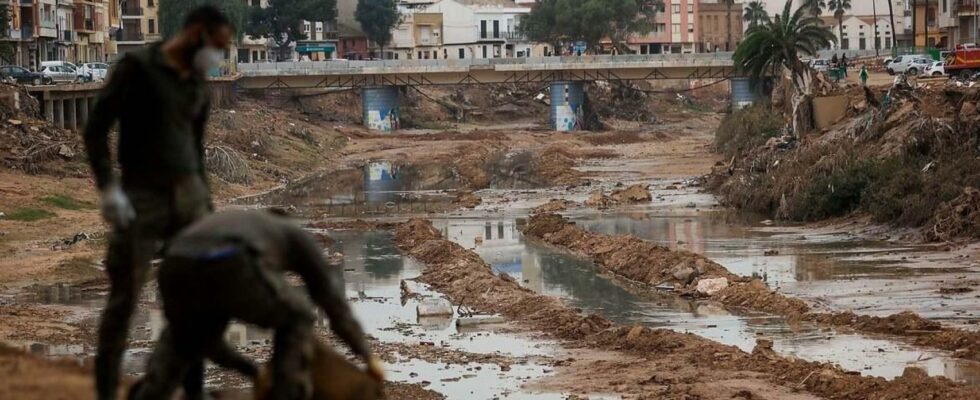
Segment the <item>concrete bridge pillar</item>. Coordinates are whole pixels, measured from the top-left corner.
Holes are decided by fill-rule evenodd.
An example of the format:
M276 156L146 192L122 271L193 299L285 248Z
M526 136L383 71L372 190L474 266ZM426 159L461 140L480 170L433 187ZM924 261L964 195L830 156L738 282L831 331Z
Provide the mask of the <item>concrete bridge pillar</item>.
M50 123L54 123L54 101L50 99L46 99L43 106L44 112L45 120Z
M53 123L59 128L65 128L65 114L64 99L54 99L53 102L54 118Z
M64 117L67 129L74 131L77 130L77 117L76 98L70 98L65 100L65 115Z
M399 129L400 125L400 94L397 86L382 86L380 87L365 87L361 89L362 104L363 112L363 125L372 130L384 132L390 132Z
M583 105L584 101L583 82L577 81L557 81L551 83L550 92L551 107L550 108L550 124L553 130L561 132L579 130L583 121Z
M83 130L86 125L89 114L89 97L82 97L77 100L77 123L79 130Z

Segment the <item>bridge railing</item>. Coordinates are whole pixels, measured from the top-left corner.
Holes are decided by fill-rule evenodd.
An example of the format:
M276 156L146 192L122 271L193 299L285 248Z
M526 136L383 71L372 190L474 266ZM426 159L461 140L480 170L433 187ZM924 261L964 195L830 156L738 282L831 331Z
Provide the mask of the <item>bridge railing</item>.
M332 74L431 72L451 72L466 71L474 68L524 65L531 66L540 66L544 69L569 68L586 68L590 65L601 64L605 67L614 67L618 64L627 67L637 64L659 64L663 66L730 66L732 62L732 53L726 52L713 53L679 54L563 56L512 58L416 60L373 60L369 61L347 60L315 61L295 61L264 63L243 63L238 65L238 71L247 76L275 75L290 74L295 75Z

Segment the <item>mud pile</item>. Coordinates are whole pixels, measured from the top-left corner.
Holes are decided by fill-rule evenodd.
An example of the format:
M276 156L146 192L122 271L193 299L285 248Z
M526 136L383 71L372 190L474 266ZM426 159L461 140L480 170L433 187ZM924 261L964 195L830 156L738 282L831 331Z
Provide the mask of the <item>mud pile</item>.
M635 184L623 189L615 189L609 195L605 195L602 190L598 190L591 193L585 204L592 207L603 209L618 205L643 203L650 202L652 198L648 185L642 184Z
M472 209L478 206L482 203L482 199L471 191L465 190L459 192L453 202L455 204L460 207Z
M575 205L575 202L563 199L551 199L546 203L536 207L531 210L529 214L555 213L567 210L569 206L570 207Z
M773 121L785 121L779 112L762 106L736 112L717 129L716 140L729 162L717 167L709 177L709 189L720 195L726 205L787 220L815 221L838 217L868 215L875 222L920 229L923 238L930 240L950 240L980 236L977 201L972 199L967 188L980 186L980 117L976 105L980 100L980 88L914 89L892 89L885 102L886 91L880 89L866 92L861 88L849 88L845 94L853 99L862 99L847 117L829 128L799 137L782 134L781 129L774 129Z
M728 307L741 308L784 316L791 320L805 320L867 332L912 337L917 344L952 351L955 356L980 361L980 333L944 327L910 312L904 312L885 317L858 315L851 312L822 313L813 311L803 300L781 294L770 289L760 279L739 277L720 265L700 255L683 251L673 251L665 247L627 235L608 235L589 232L556 214L531 215L524 232L526 236L591 259L599 266L620 277L658 289L668 288L681 295L691 295L710 298ZM724 279L719 291L702 290L707 282L718 282L719 277Z
M762 344L751 354L692 334L635 326L618 326L600 316L583 314L567 306L555 297L540 295L522 287L512 279L494 275L490 267L477 254L441 237L440 233L426 220L414 219L398 226L395 231L395 242L402 251L428 265L419 280L446 294L455 303L488 312L498 313L533 328L569 341L571 345L583 346L621 352L642 357L659 366L651 371L688 369L699 371L682 384L660 384L655 387L660 398L687 396L695 384L714 385L753 370L760 378L798 390L803 389L818 395L838 399L907 398L908 393L915 393L915 398L972 399L980 395L980 390L940 378L928 378L924 372L909 368L904 376L891 381L852 374L833 365L780 357ZM638 381L622 381L616 386L625 389L638 386L648 393L656 376ZM708 398L731 398L732 394L727 395ZM554 220L553 216L546 216L545 220ZM546 229L539 223L538 229Z

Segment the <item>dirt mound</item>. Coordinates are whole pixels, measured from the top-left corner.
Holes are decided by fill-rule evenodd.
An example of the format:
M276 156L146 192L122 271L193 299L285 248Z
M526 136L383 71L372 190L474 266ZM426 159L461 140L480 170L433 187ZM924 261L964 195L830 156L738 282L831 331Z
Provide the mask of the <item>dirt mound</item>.
M681 385L659 385L662 399L688 395L692 384L713 385L749 371L759 374L762 379L835 399L908 398L908 393L916 393L914 398L973 399L980 395L977 389L952 382L944 378L931 378L913 369L901 377L891 381L852 374L833 365L780 357L770 350L759 348L749 355L732 346L728 346L691 334L685 334L663 329L618 326L600 316L584 315L570 308L554 297L536 294L522 287L513 280L495 276L489 265L473 252L440 237L438 232L428 221L415 219L396 227L395 242L402 251L427 264L427 268L419 279L445 294L456 303L485 311L498 313L536 329L566 340L575 345L621 352L654 360L668 369L690 368L699 371ZM545 214L531 229L553 235L557 216Z
M932 228L925 231L926 238L935 241L948 241L958 237L967 237L980 238L980 191L972 187L966 187L961 195L940 207L933 217Z
M455 204L460 207L465 208L472 209L478 206L482 203L482 198L476 195L471 191L460 191L457 195L453 202Z
M635 184L623 189L615 189L609 195L605 195L602 190L598 190L591 193L585 204L592 207L603 209L619 205L644 203L652 201L652 196L649 190L649 185L641 184Z
M90 370L79 367L76 361L68 360L60 361L45 360L2 345L0 345L0 375L5 378L0 380L0 398L7 399L40 400L56 399L73 400L85 400L93 398L94 386L92 378L93 374Z
M392 222L371 221L359 219L354 220L326 221L312 222L306 225L308 228L330 230L349 230L362 231L385 230L391 230L397 225Z
M563 199L551 199L546 203L536 207L531 210L530 214L555 213L567 210L567 208L576 204L575 202Z
M579 228L575 224L556 214L540 214L531 216L524 231L526 237L568 250L575 254L590 258L600 267L623 278L658 289L669 285L677 294L707 297L728 307L741 308L783 316L791 320L804 320L866 332L912 337L920 345L953 351L955 356L980 361L980 333L942 327L939 323L925 319L911 312L904 312L884 317L859 315L849 312L824 313L814 312L805 301L773 291L760 280L736 276L720 265L702 256L682 251L673 251L665 247L630 236L596 234ZM704 290L701 284L714 281L722 277L727 286L713 293Z

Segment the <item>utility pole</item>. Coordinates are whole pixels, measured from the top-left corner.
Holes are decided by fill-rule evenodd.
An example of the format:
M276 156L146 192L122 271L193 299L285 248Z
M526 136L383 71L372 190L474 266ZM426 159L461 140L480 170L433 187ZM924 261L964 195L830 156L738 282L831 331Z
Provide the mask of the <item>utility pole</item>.
M929 0L925 0L925 4L924 5L925 9L924 22L924 47L927 53L928 52L929 44L928 42L929 38L928 20L929 12Z
M878 26L877 13L876 6L877 0L872 0L873 12L873 17L874 37L875 45L876 57L880 57L880 40Z
M911 31L912 37L911 46L913 49L913 53L916 46L917 34L917 0L911 0L912 25Z

